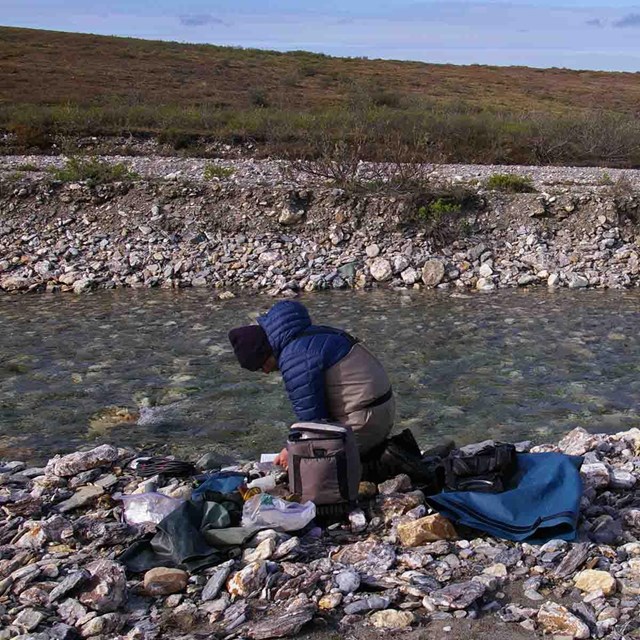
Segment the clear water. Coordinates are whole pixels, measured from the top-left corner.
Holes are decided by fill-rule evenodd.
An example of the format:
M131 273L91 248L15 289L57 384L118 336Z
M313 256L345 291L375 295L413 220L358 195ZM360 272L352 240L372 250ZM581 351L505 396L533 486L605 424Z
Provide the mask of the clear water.
M229 452L244 457L280 449L293 417L279 375L252 374L239 369L225 336L231 327L249 322L274 301L260 297L215 301L208 291L131 290L80 295L0 297L0 458L39 460L89 444L106 441L192 456L209 451ZM556 292L515 290L471 295L414 292L330 293L304 298L316 321L345 328L365 340L387 365L398 399L398 427L410 426L424 445L449 436L462 443L493 437L508 440L548 441L578 425L594 431L616 431L640 424L640 294L636 292ZM131 410L129 423L111 419L112 407Z

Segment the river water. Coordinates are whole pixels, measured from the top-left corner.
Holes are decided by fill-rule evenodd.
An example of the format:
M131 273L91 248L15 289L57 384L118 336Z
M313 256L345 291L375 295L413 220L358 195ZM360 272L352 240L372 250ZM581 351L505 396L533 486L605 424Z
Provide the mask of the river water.
M244 457L280 450L293 417L279 375L253 374L239 369L226 338L229 328L250 322L273 302L260 296L215 301L209 291L128 290L81 295L0 296L0 457L41 461L54 454L105 441L191 456L214 450ZM364 293L344 292L316 294L303 299L318 322L342 327L363 339L386 364L398 397L398 427L411 427L423 445L451 436L460 444L485 439L550 441L576 425L595 431L616 431L640 424L640 296L638 292L504 290L487 294L402 293L386 291Z

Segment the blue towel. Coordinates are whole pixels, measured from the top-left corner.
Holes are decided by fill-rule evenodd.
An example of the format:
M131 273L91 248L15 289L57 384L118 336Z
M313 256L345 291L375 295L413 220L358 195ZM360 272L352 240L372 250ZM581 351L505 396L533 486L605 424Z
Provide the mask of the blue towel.
M551 539L562 539L570 541L575 539L582 488L579 471L583 458L556 453L540 453L536 454L518 454L518 470L512 478L504 492L496 494L473 492L444 492L427 498L432 507L455 523L484 531L496 537L516 541L524 541L535 544L541 544Z

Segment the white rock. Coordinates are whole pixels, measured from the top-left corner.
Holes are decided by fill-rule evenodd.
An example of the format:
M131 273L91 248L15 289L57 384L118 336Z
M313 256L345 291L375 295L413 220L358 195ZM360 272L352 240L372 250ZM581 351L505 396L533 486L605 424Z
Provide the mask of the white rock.
M370 267L370 271L372 276L376 281L380 282L384 282L390 279L393 275L393 271L390 263L387 259L383 258L376 258L373 262Z

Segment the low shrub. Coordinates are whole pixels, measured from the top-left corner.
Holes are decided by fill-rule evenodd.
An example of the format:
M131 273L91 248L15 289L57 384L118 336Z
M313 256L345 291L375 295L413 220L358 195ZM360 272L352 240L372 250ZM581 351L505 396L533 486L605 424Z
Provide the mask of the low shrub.
M177 151L191 148L192 147L197 144L198 136L191 133L171 128L163 131L158 135L158 142L161 144L170 146Z
M42 171L42 169L36 165L32 163L21 163L23 164L19 164L16 168L16 171L23 172L38 172Z
M203 173L203 177L206 181L217 180L222 180L228 178L233 175L234 172L232 168L223 167L210 163L205 165Z
M52 144L52 140L47 128L38 124L19 123L8 126L8 130L14 135L15 146L25 150L36 149L41 151L48 150Z
M537 192L530 177L511 174L493 174L487 181L486 185L488 189L513 193L528 193Z
M63 182L86 182L92 186L105 183L129 181L136 179L139 176L123 163L111 164L100 159L96 158L85 158L73 157L68 159L64 166L52 168L50 171L54 179Z

